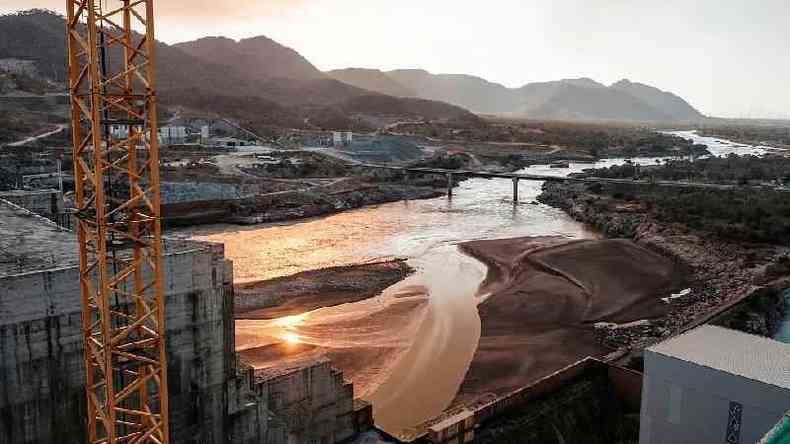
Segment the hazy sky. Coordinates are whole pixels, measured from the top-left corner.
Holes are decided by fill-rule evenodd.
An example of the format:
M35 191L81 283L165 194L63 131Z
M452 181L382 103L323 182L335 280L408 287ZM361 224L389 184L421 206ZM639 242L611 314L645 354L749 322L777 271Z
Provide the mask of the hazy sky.
M777 0L401 0L157 0L157 19L158 39L172 43L214 34L237 38L264 34L298 51L323 70L353 66L386 69L417 67L436 73L462 73L475 75L513 87L529 82L586 76L608 84L625 77L680 94L705 114L733 117L790 117L790 0ZM62 11L66 0L0 0L0 13L24 8L41 7Z

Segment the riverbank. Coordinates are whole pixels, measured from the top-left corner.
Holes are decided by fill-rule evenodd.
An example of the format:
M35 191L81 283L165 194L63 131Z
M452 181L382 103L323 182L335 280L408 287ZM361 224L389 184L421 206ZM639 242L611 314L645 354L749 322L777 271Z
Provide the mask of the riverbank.
M769 126L763 127L740 127L736 126L713 128L703 128L697 131L699 134L706 137L713 137L721 139L725 139L733 143L744 145L762 146L772 148L773 153L785 157L790 156L790 131L786 124L784 127L780 126L774 127Z
M323 359L330 359L333 366L342 370L346 378L354 382L355 397L369 396L384 381L399 358L407 352L417 331L422 324L428 309L428 296L426 288L416 285L403 285L414 270L401 259L373 263L329 268L302 272L295 275L239 285L236 300L247 305L236 313L236 348L242 360L253 367L259 376L275 374L304 367Z
M414 269L401 259L352 265L332 267L302 272L293 275L262 281L239 284L235 285L235 315L237 319L254 319L267 320L298 315L321 308L330 307L364 300L375 296L413 273Z
M471 407L508 394L588 356L603 357L613 350L597 341L595 325L601 323L624 325L663 315L667 311L663 298L685 285L685 270L664 257L624 240L574 240L558 236L471 241L460 244L461 251L487 265L487 272L469 309L478 311L480 336L467 345L470 338L448 337L441 315L447 310L437 311L437 304L458 303L459 293L448 299L436 292L453 285L432 283L432 290L409 281L411 267L399 260L302 272L291 276L236 286L239 299L278 295L282 298L272 307L241 310L237 316L237 346L243 359L261 372L276 372L327 357L353 381L358 394L372 400L375 409L390 405L402 390L377 390L384 384L398 384L416 377L416 363L427 356L411 348L414 340L435 325L439 330L441 341L471 346L469 357L460 349L451 352L454 357L465 360L462 366L449 366L445 360L436 363L442 372L459 369L458 382L425 379L425 384L440 385L448 382L453 386L447 400L437 405L433 417L439 418L463 406ZM436 401L405 392L398 403L416 403L408 414L385 408L377 421L386 430L407 439L420 435L432 420L412 428L404 417L417 413L421 406Z
M730 321L728 326L763 336L773 336L779 327L784 306L781 290L790 286L790 248L779 245L728 240L709 232L692 229L682 223L668 223L658 220L655 207L640 201L632 196L625 200L628 190L610 190L579 184L546 183L538 199L543 203L562 209L575 219L598 229L608 237L630 239L645 249L657 252L688 269L690 274L690 281L687 289L670 297L666 314L647 323L618 329L606 328L598 329L602 342L617 348L640 348L682 331L696 323L710 321L723 314L723 309L731 307L757 292L761 292L759 306Z
M221 223L230 223L240 225L252 225L296 220L333 214L352 209L379 204L405 200L426 199L440 196L446 193L446 189L424 186L378 183L368 183L361 180L350 179L331 186L273 193L238 199L221 199L167 204L163 205L163 217L167 227L185 227L199 225Z
M492 395L502 396L588 356L602 357L612 351L596 340L595 325L601 323L622 325L662 316L668 311L662 299L685 284L686 275L683 269L664 257L626 240L570 240L562 237L524 237L513 239L489 240L469 242L462 245L464 251L488 265L490 271L479 293L484 296L478 308L482 326L481 338L468 372L453 404L467 404L484 401Z

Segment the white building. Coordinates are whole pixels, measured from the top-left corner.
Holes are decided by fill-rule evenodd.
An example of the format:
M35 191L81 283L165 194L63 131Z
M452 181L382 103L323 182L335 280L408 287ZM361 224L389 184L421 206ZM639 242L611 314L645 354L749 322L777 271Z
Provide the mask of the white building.
M333 146L338 147L343 145L343 133L338 131L334 131L336 132L333 132Z
M110 133L113 139L123 139L128 138L129 132L129 125L110 125Z
M185 143L187 135L187 130L185 126L166 126L159 128L160 142L167 144L172 144Z
M334 147L338 147L350 145L353 141L353 132L349 131L344 132L338 131L334 131L332 140Z
M640 429L640 444L722 443L726 444L755 443L780 421L790 407L790 345L773 340L715 326L705 325L646 349L644 355L645 370L642 395Z

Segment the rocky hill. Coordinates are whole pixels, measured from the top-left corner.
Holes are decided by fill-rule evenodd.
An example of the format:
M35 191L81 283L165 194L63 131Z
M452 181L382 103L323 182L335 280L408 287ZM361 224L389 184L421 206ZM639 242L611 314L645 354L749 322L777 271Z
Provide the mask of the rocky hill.
M338 81L322 73L296 51L281 45L266 37L262 36L238 41L217 37L212 37L170 46L157 41L157 87L164 106L183 106L200 111L224 114L255 125L304 127L312 125L324 129L349 129L356 120L352 113L361 112L392 116L394 108L405 113L405 119L424 118L476 120L474 115L456 106L436 103L427 106L424 100L390 97ZM10 59L34 62L37 72L46 78L63 82L66 77L66 45L65 20L61 15L45 10L32 10L0 17L0 61ZM118 49L107 52L109 65L114 66L122 62L123 56Z
M623 91L643 101L659 111L664 113L677 119L686 120L697 120L703 118L703 115L682 98L670 92L661 91L657 88L644 84L632 82L626 79L624 79L610 86L611 89L615 89Z
M267 80L275 78L283 78L297 80L311 80L328 78L325 74L320 71L305 58L293 49L286 47L264 36L260 36L243 40L237 42L231 39L223 37L206 37L193 41L176 44L172 46L208 63L213 63L231 67L235 72L256 80Z
M396 70L385 73L401 84L415 91L418 97L451 103L479 113L502 113L511 111L517 102L516 96L510 90L499 84L489 82L482 78L466 75L455 75L445 74L435 75L423 70Z
M466 75L435 74L419 69L407 69L384 72L373 70L353 70L339 72L354 72L353 76L336 77L352 85L378 92L392 92L388 87L393 81L422 98L452 103L478 113L503 114L539 119L607 121L612 120L673 122L702 120L704 116L679 96L648 85L622 80L608 87L589 78L569 79L527 84L519 88L509 88L478 77Z
M341 82L371 91L380 93L396 97L415 97L418 95L416 91L403 85L391 76L379 70L374 69L352 68L343 69L328 71L327 75Z
M656 109L646 102L623 91L610 88L563 80L555 82L528 85L520 89L521 94L521 102L516 113L535 118L558 120L593 120L660 121L670 121L677 120L672 115L664 113Z
M8 15L0 15L0 59L18 59L35 61L38 72L62 83L67 78L66 65L67 44L65 38L65 23L60 16L41 10L30 10L18 14Z

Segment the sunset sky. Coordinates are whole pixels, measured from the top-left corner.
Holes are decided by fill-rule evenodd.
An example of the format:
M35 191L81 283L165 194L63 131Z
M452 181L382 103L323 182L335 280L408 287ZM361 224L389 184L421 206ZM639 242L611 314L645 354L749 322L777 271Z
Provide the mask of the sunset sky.
M705 114L733 117L790 117L790 1L781 0L492 0L484 2L449 0L160 0L156 2L158 39L172 43L213 35L241 38L263 34L298 51L321 69L364 67L386 69L419 67L435 73L460 73L476 75L514 88L529 82L586 76L608 84L625 77L680 94ZM0 13L35 7L64 11L65 0L0 0Z

